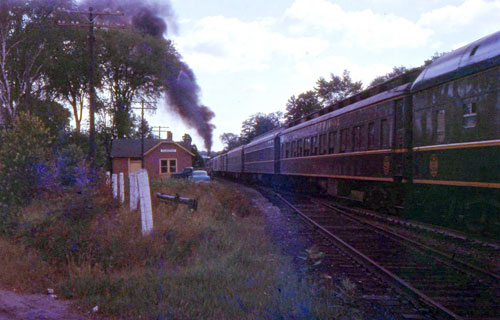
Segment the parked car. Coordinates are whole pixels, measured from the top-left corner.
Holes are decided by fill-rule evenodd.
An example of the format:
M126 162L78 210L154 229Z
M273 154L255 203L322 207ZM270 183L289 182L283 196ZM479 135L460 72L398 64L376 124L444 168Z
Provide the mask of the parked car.
M183 172L171 174L173 175L171 177L175 179L187 179L192 176L193 171L193 167L185 167L183 171Z
M210 178L205 170L194 170L193 172L192 170L192 174L189 178L189 180L194 182L197 183L206 182L210 182Z

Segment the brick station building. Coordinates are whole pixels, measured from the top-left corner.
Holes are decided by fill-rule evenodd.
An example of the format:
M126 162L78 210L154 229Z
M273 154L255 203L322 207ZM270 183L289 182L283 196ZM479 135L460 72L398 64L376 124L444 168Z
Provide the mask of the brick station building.
M164 140L162 139L144 139L144 155L145 169L148 171L149 179L160 179L170 177L171 173L182 172L184 168L192 166L192 162L195 155L184 145L180 142L176 142L171 139ZM112 162L112 173L118 173L122 172L126 175L131 172L141 169L141 139L114 139L112 142L111 154Z

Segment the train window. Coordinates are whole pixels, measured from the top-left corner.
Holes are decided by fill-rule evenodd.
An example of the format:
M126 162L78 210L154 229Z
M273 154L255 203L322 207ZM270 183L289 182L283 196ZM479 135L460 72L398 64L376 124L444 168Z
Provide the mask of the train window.
M296 140L292 141L292 156L294 159L297 155L296 142L296 141L294 141Z
M466 128L472 128L476 126L477 122L477 103L475 102L470 102L463 105L463 113L464 111L463 118L463 127Z
M281 155L281 159L286 158L284 157L285 153L284 143L282 143L281 146L281 151L280 149Z
M310 138L305 138L304 141L304 156L309 156L310 154Z
M380 134L381 148L388 148L390 147L390 143L389 138L390 140L389 124L386 118L381 121L381 129Z
M298 139L297 146L297 155L298 157L302 157L303 155L303 139Z
M329 132L329 139L328 137L329 144L328 149L328 153L333 154L335 151L335 145L336 135L336 131L334 132Z
M349 129L342 129L340 133L340 152L346 152L347 148L348 141Z
M363 136L362 133L362 126L357 126L353 128L354 141L354 145L353 147L354 151L361 151L362 149Z
M311 155L314 155L318 154L318 137L316 136L312 136L311 139Z
M437 121L436 132L437 142L440 143L444 142L445 138L445 110L438 110L437 113Z
M370 150L375 148L375 124L374 122L370 122L368 125L368 149Z
M289 158L290 156L290 142L286 142L285 147L285 158Z
M320 154L322 154L322 155L327 153L327 137L326 132L325 134L321 134L320 137L319 142L319 146Z

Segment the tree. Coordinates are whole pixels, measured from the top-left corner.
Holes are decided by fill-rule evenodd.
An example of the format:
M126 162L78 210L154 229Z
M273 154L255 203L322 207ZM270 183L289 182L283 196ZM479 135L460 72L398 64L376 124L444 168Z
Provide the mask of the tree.
M268 113L270 114L258 113L253 115L249 118L243 122L242 126L241 137L241 141L244 143L248 143L254 138L271 130L279 126L280 124L280 120L282 117L282 112L277 112L275 113Z
M145 100L151 101L159 98L163 89L166 70L165 65L165 58L171 56L171 51L175 51L170 41L142 34L131 30L121 32L109 31L103 31L102 40L104 44L102 58L102 66L103 90L109 94L111 107L109 111L113 118L114 135L119 138L128 137L131 131L130 126L133 122L131 114L131 106L134 101Z
M224 144L224 149L226 150L230 150L235 148L243 144L239 136L235 134L231 133L223 133L220 137L221 142Z
M394 66L392 71L388 73L385 75L376 77L370 84L369 87L373 87L383 83L393 78L403 74L409 71L406 67L402 66L398 67Z
M46 62L52 51L56 46L55 41L57 33L49 16L55 6L63 6L69 1L47 1L39 0L25 1L7 0L1 2L0 7L0 106L4 120L10 122L15 120L21 104L33 95L38 98L42 98L44 83L41 79Z
M84 106L87 102L90 62L90 58L88 54L87 32L79 28L66 29L62 28L61 46L55 50L46 71L47 90L70 105L73 113L73 117L75 124L75 130L81 132L81 123ZM100 76L95 76L96 82L95 84L98 89L101 85ZM98 45L97 49L101 48Z
M333 74L330 74L330 80L327 80L322 77L316 82L317 86L315 89L319 100L322 104L325 107L340 101L350 96L358 93L362 91L363 87L361 81L355 82L351 79L349 71L344 70L342 77L337 76Z
M69 128L71 113L62 105L58 102L46 99L42 100L33 98L21 105L19 110L22 112L29 112L40 120L49 131L50 135L54 137L58 135L62 130Z
M301 118L306 115L314 112L320 110L322 106L318 99L316 92L311 90L304 93L300 93L298 97L292 96L288 101L286 105L286 109L285 118L288 122L296 120Z
M19 205L27 203L36 196L37 190L41 187L47 187L44 183L44 178L48 172L49 163L52 158L52 153L50 147L52 142L49 131L37 117L30 114L21 112L16 119L7 130L3 132L0 142L0 165L2 169L0 172L0 202L4 204L10 204Z

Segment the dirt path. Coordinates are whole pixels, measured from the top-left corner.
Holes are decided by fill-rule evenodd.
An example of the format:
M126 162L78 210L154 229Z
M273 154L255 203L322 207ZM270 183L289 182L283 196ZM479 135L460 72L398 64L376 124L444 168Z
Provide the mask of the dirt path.
M10 291L0 290L0 320L8 319L21 320L41 319L46 320L58 319L71 320L84 320L88 318L76 314L71 308L70 303L71 302L54 299L47 295L35 294L20 294Z

